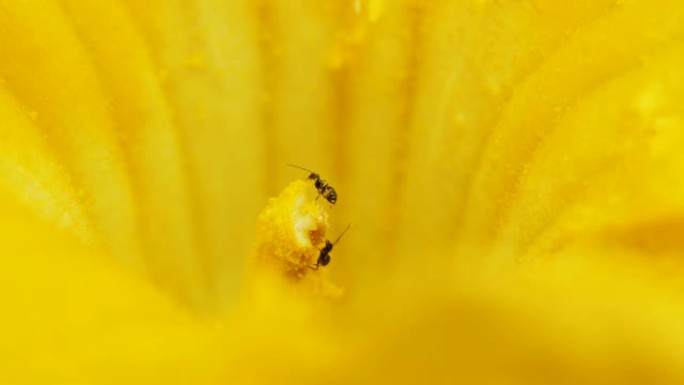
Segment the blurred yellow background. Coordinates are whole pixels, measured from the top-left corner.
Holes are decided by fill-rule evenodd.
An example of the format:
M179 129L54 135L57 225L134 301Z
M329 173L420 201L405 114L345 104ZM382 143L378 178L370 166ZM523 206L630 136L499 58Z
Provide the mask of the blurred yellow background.
M684 4L667 0L562 1L412 0L241 0L135 1L27 0L0 3L0 383L369 384L437 383L458 384L684 384L684 130ZM290 163L313 169L337 189L339 200L328 212L327 239L335 239L351 221L354 225L332 252L331 264L314 272L345 291L336 300L258 280L258 301L247 294L248 264L259 236L257 221L268 200L308 174L285 166Z

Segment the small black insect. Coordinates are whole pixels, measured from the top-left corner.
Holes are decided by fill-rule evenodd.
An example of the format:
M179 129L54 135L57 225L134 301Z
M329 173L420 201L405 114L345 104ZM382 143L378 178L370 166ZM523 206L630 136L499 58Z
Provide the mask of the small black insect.
M329 202L333 205L337 202L337 194L335 190L332 186L328 185L326 181L322 179L319 174L312 171L308 169L292 164L288 164L287 166L297 168L309 172L307 179L314 181L314 185L317 190L321 197L321 195Z
M310 267L314 270L317 270L319 266L327 266L330 262L331 259L330 254L333 248L347 231L351 225L350 223L345 229L338 237L335 241L331 243L328 239L325 245L321 250L320 248L320 253L317 261L314 267Z

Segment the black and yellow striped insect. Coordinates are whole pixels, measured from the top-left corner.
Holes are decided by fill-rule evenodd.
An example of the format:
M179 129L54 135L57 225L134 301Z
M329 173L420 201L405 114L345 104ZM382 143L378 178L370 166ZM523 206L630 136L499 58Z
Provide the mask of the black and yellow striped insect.
M289 164L286 166L297 168L309 172L307 179L314 181L314 186L317 190L319 192L319 196L323 196L327 201L333 205L337 202L337 194L334 188L321 178L319 174L311 170L293 164Z

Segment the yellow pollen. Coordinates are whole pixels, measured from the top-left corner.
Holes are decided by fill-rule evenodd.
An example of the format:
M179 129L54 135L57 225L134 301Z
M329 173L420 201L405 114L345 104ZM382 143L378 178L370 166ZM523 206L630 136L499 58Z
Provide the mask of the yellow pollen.
M249 275L254 284L263 285L264 281L260 277L267 277L267 285L279 280L280 284L303 289L306 293L324 297L336 297L341 294L341 290L328 282L325 278L325 268L313 269L318 259L321 249L325 244L328 225L328 212L324 200L316 199L317 193L309 181L299 180L288 185L278 197L270 199L258 218L255 249Z

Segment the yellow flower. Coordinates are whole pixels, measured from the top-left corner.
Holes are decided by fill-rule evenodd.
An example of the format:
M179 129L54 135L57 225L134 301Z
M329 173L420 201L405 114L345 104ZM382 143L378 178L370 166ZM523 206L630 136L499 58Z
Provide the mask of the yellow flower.
M560 2L370 0L308 1L121 1L32 0L0 2L0 304L0 383L369 383L582 383L684 383L684 291L681 287L684 217L684 44L684 5L672 0ZM285 167L289 162L314 169L338 190L339 202L329 208L302 171ZM326 240L334 240L350 222L354 225L332 252L329 266L310 269ZM289 213L312 221L294 228Z

